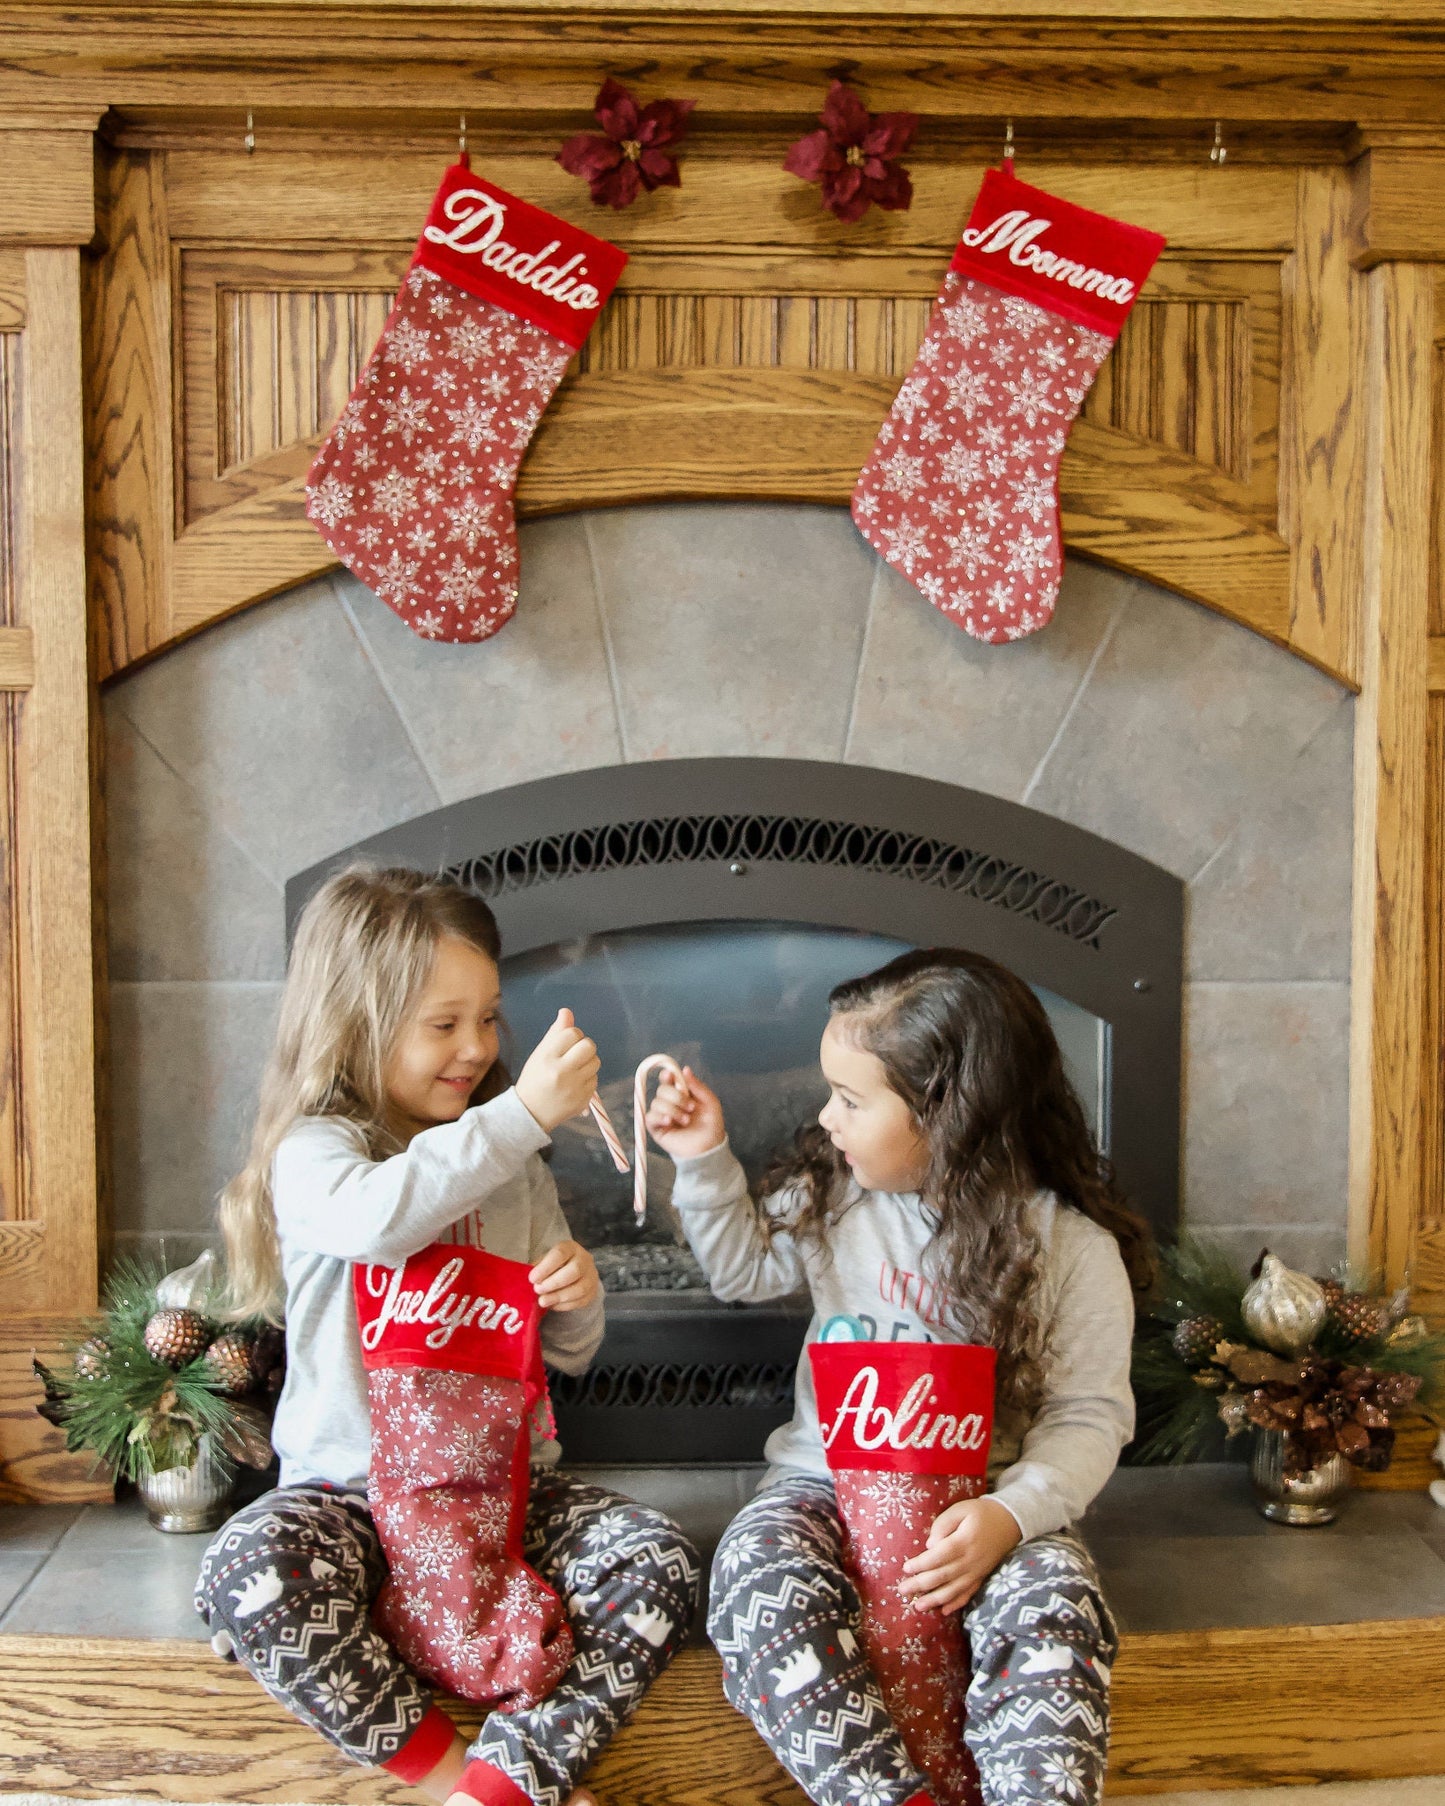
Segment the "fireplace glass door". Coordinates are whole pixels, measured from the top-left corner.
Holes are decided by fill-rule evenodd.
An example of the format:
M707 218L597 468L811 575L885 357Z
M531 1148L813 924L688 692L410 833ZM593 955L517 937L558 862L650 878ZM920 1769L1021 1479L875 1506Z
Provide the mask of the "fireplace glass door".
M718 1092L724 1106L730 1142L756 1188L770 1160L820 1108L827 1094L818 1068L818 1045L833 985L873 969L910 948L904 941L861 932L781 922L716 921L602 933L515 956L503 962L504 1002L518 1061L533 1046L563 1006L597 1042L602 1061L601 1095L625 1143L632 1145L632 1072L644 1057L662 1051L691 1066ZM555 1135L550 1164L573 1234L594 1252L612 1300L661 1293L675 1306L706 1295L706 1281L682 1239L669 1204L671 1164L654 1149L649 1159L649 1218L640 1232L633 1221L631 1179L618 1173L590 1115L561 1126ZM1067 1070L1094 1132L1107 1152L1109 1136L1109 1025L1079 1005L1036 987L1061 1045Z

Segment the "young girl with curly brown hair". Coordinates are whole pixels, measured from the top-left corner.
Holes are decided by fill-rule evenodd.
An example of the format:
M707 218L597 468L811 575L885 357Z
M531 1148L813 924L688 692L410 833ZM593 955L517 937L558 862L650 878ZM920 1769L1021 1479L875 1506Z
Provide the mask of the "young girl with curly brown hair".
M660 1090L648 1126L678 1167L674 1201L691 1244L721 1299L756 1302L810 1289L815 1313L808 1338L980 1344L996 1350L996 1420L987 1494L948 1505L932 1522L924 1548L905 1563L900 1589L921 1614L963 1612L969 1643L966 1741L987 1806L1039 1801L1094 1806L1101 1796L1107 1744L1109 1671L1118 1639L1090 1557L1070 1528L1107 1480L1134 1425L1129 1375L1133 1298L1151 1278L1147 1232L1125 1206L1068 1082L1046 1013L1025 983L991 960L962 951L915 951L833 991L820 1056L830 1098L754 1201L726 1139L719 1099L692 1073ZM819 1806L926 1806L938 1791L911 1756L868 1667L846 1533L825 1454L808 1358L799 1363L795 1416L767 1441L768 1476L723 1537L713 1568L709 1631L723 1659L726 1693Z

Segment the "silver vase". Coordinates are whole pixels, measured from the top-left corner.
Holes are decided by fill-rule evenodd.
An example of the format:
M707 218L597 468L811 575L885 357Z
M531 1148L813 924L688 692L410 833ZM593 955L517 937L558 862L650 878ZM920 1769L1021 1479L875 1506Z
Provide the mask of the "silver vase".
M1256 1429L1251 1464L1251 1479L1259 1510L1269 1520L1295 1526L1325 1525L1335 1520L1340 1502L1351 1486L1351 1467L1338 1453L1323 1463L1296 1475L1284 1471L1289 1441L1287 1433Z
M192 1533L218 1528L229 1515L235 1480L235 1463L206 1435L200 1439L194 1463L139 1476L136 1484L152 1526L163 1532Z

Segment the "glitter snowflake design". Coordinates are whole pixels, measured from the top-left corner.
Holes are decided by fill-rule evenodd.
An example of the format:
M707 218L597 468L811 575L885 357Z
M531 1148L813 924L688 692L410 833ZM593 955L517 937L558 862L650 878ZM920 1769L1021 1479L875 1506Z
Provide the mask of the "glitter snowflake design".
M968 1670L965 1634L958 1614L914 1611L910 1598L900 1592L905 1561L924 1547L930 1525L949 1504L983 1491L982 1479L846 1469L833 1475L845 1531L845 1557L863 1609L859 1635L871 1670L912 1762L929 1776L931 1797L942 1806L983 1806L977 1778L963 1738ZM897 1799L896 1783L890 1777L883 1799ZM856 1777L860 1787L870 1784L869 1770Z
M1105 334L1079 327L1029 301L1003 295L986 284L950 271L914 368L906 378L856 485L852 507L855 523L876 550L943 612L980 640L1004 642L1037 630L1052 616L1062 570L1057 526L1056 471L1068 430L1113 341Z
M409 272L382 339L308 476L307 511L334 551L424 638L474 641L494 634L515 611L517 564L512 499L517 472L528 442L573 353L549 334L417 267Z
M511 1538L525 1518L513 1491L515 1450L528 1437L526 1388L517 1381L438 1370L380 1369L368 1375L373 1421L373 1453L369 1492L372 1515L391 1569L373 1611L377 1626L406 1660L429 1678L467 1697L533 1705L551 1692L572 1660L573 1642L562 1602L541 1582Z

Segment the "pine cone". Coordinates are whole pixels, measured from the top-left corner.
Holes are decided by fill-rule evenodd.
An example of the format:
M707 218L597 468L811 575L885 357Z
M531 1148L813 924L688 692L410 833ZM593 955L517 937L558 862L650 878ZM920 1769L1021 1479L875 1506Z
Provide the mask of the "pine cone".
M1197 1315L1181 1320L1175 1327L1172 1337L1172 1345L1176 1354L1188 1367L1201 1367L1209 1362L1218 1343L1225 1338L1225 1327L1219 1320L1207 1315Z
M144 1333L144 1346L156 1360L174 1369L178 1369L193 1360L205 1350L210 1339L210 1330L204 1318L197 1313L182 1309L161 1309L148 1320Z
M250 1391L256 1383L252 1368L252 1341L244 1334L233 1332L220 1336L207 1347L205 1354L208 1375L228 1396L239 1397Z
M1390 1309L1389 1300L1347 1290L1334 1281L1326 1286L1327 1318L1349 1341L1358 1342L1372 1340L1384 1334L1389 1325Z
M103 1377L108 1372L111 1353L110 1345L101 1336L92 1336L85 1339L76 1349L74 1360L75 1371L78 1378L85 1380L95 1380Z

